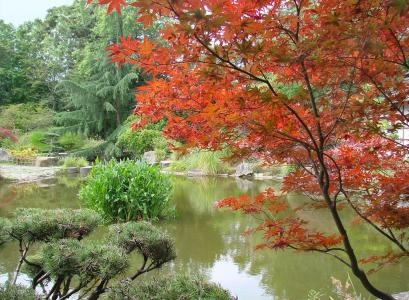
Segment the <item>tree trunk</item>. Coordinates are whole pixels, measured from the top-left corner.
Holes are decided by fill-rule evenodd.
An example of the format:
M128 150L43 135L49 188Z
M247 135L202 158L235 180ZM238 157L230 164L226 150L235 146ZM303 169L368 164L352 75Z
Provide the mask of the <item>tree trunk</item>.
M338 231L343 238L343 242L345 250L348 256L350 262L350 266L353 273L360 281L367 291L368 291L374 296L383 300L396 300L392 296L378 289L371 284L366 274L359 266L358 260L356 256L353 248L350 242L349 237L335 206L331 199L329 192L329 184L324 182L323 177L321 177L320 183L320 187L325 200L329 208L334 221L337 227ZM321 169L322 172L326 172L325 171Z

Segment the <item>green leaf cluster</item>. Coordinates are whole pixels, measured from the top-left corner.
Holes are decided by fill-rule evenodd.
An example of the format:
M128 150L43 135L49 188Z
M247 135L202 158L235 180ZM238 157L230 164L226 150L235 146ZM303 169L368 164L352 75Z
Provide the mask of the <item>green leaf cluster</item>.
M170 200L170 196L172 188L170 181L166 175L162 174L158 168L141 161L125 160L121 161L111 160L105 164L98 162L94 165L86 184L82 186L79 195L81 200L85 202L88 207L95 210L99 213L106 219L110 221L128 221L144 219L158 219L173 216L174 210Z
M126 300L130 299L151 300L181 300L185 299L218 300L231 300L235 299L228 291L216 284L207 282L203 277L195 276L178 275L174 277L168 277L156 279L149 282L141 283L134 286L126 285L112 287L107 299L114 300Z
M35 208L27 208L23 209L17 209L15 213L15 217L8 228L8 235L12 238L19 241L24 241L28 243L43 241L49 241L55 239L68 238L81 238L87 235L97 227L101 222L101 218L95 211L87 209L80 209L76 210L66 209L47 210Z

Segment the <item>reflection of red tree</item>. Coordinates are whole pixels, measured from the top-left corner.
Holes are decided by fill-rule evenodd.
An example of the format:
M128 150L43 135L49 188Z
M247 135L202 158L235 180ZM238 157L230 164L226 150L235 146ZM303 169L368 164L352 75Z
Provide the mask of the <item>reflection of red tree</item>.
M0 127L0 138L8 138L13 141L16 142L17 140L17 138L10 130L6 129Z

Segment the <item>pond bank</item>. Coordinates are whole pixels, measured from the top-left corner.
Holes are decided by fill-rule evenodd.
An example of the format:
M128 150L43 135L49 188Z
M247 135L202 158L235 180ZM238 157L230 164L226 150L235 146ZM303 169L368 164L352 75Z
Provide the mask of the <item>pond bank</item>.
M58 171L61 170L61 167L41 167L18 165L0 165L0 177L7 180L21 182L32 182L57 176Z

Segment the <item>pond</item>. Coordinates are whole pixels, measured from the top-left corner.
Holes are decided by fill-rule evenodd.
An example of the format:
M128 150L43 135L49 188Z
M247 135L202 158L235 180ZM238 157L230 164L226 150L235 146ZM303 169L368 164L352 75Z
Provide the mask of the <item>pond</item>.
M328 299L334 287L330 277L335 277L343 282L347 279L349 270L333 258L313 253L297 253L290 251L254 250L255 245L259 242L259 238L254 236L244 236L240 234L250 227L256 225L257 221L252 217L213 208L214 201L228 196L244 194L255 195L269 186L277 188L281 183L273 181L255 181L227 178L195 178L173 177L174 190L173 197L179 216L174 220L160 223L161 227L173 237L177 251L177 259L159 271L148 276L156 276L170 272L177 273L201 273L210 280L219 283L241 299L287 299L292 300L307 299L309 291L316 290L327 295L321 299ZM80 183L78 178L61 177L36 184L0 184L0 216L12 216L14 210L19 207L29 207L52 208L65 207L76 208L81 206L77 196ZM370 278L378 287L391 292L409 291L409 265L407 260L397 265L388 266L379 272L374 274ZM353 225L349 229L355 246L360 257L377 253L381 250L389 249L381 238L362 225ZM0 272L2 280L13 273L18 258L15 244L7 244L0 249ZM323 210L309 213L303 213L303 217L308 218L312 226L325 230L332 227L331 219ZM288 197L289 204L294 207L304 200L301 196L294 195ZM355 289L367 299L372 299L362 288L360 284L353 280ZM105 233L101 229L92 238L97 238ZM346 211L344 218L351 219Z

